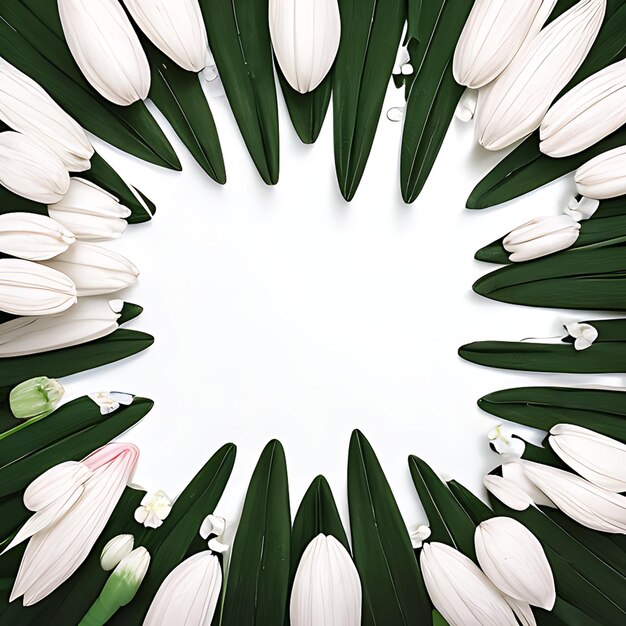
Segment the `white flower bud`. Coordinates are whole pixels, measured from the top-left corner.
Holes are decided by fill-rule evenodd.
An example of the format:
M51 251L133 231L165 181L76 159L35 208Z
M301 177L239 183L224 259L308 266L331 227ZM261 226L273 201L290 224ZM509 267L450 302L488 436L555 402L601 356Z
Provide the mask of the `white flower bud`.
M20 212L14 212L0 215L0 252L27 260L42 260L49 259L67 250L76 240L75 236L63 225L46 216L36 214Z
M586 197L600 200L612 198L626 194L626 146L622 146L615 149L605 152L592 159L578 169L575 175L575 180L578 193Z
M122 534L114 537L106 544L102 551L100 559L100 564L103 570L110 571L117 567L118 564L133 551L134 543L134 537L130 534Z

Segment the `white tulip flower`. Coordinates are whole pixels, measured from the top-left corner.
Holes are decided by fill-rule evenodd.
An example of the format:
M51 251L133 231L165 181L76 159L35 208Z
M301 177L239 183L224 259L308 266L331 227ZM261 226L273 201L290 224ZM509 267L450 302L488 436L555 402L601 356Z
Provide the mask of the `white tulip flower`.
M16 194L33 201L48 204L59 201L68 190L70 183L70 179L67 168L60 157L43 142L37 138L12 131L0 132L0 184Z
M222 582L222 572L218 558L207 550L189 557L172 570L163 582L154 598L142 626L201 626L211 623L219 601Z
M482 89L479 94L476 133L477 142L489 150L500 150L527 136L539 127L553 100L572 78L586 57L596 38L603 21L606 9L606 0L582 0L543 29L518 53L497 79Z
M580 233L581 226L572 216L565 215L538 217L518 227L509 233L503 240L503 248L510 253L509 260L513 262L523 262L545 256L566 249L575 243Z
M511 607L493 584L470 559L458 551L442 543L431 542L424 545L420 555L420 563L426 588L433 604L450 626L517 626L517 622Z
M568 92L551 107L541 124L540 131L540 148L543 153L553 157L566 157L580 152L590 147L620 128L626 123L626 58L607 67L591 76Z
M516 520L508 517L495 517L481 523L476 529L474 538L477 558L481 568L494 585L503 593L519 602L530 604L548 610L553 608L556 598L554 577L542 546L533 533Z
M532 39L544 25L554 7L556 0L528 0L524 3L517 0L476 0L456 46L453 62L454 77L457 82L472 89L480 89L498 77L513 59L524 43Z
M39 139L61 158L67 170L76 172L88 170L94 150L85 132L48 94L45 90L28 76L0 57L0 119L14 130Z
M305 93L312 91L321 83L332 67L338 50L341 33L340 15L337 0L269 0L269 24L271 39L278 63L288 83L298 92Z
M117 329L123 301L97 298L82 298L67 311L52 315L22 317L0 324L0 358L20 356L35 354L82 344L108 335Z
M612 198L626 194L626 145L603 153L592 159L578 169L575 175L575 180L578 193L586 197L600 200Z
M123 0L125 5L135 22L152 43L182 68L194 72L201 72L205 66L206 53L208 45L205 25L198 0Z
M117 253L102 247L89 243L77 242L64 253L51 260L43 262L46 266L61 271L71 278L75 284L79 296L92 296L112 293L125 288L135 283L139 274L138 270L128 259Z
M115 104L126 106L146 98L150 89L151 78L148 60L134 29L118 0L91 0L87 3L82 0L58 0L59 13L66 41L75 60L88 82L104 97Z
M133 551L134 545L134 537L130 534L122 534L114 537L107 542L101 553L100 560L100 564L103 570L108 571L115 569L120 562Z
M72 280L66 275L59 271L34 262L18 259L6 258L0 260L0 310L14 315L27 316L35 316L52 315L66 310L77 302L77 290Z
M32 261L49 259L66 251L76 240L74 234L61 224L46 216L23 212L13 212L0 215L0 252L16 257Z
M48 212L49 216L70 229L78 239L85 241L102 241L120 238L127 226L126 218L131 215L131 211L126 207L120 204L117 198L89 181L77 177L73 177L67 192L61 200L48 206Z
M317 626L323 624L327 626L361 626L362 593L360 579L352 558L341 543L334 537L320 534L309 543L302 556L295 575L290 604L290 619L292 626Z
M597 486L612 492L621 493L626 492L626 445L614 439L583 427L567 424L557 424L550 430L549 443L556 454L570 467L585 479Z

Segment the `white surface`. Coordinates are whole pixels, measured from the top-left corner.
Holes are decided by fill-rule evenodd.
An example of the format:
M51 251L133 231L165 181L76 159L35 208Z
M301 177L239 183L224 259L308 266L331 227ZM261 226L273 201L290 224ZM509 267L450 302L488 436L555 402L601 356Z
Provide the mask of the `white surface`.
M360 427L375 448L408 524L424 521L405 461L410 453L423 457L443 477L454 477L479 494L484 473L499 463L497 455L489 450L485 435L497 422L476 408L476 399L491 391L524 385L619 384L620 378L514 373L473 366L457 357L458 346L476 340L558 336L562 322L588 318L587 314L516 307L484 300L471 291L472 282L494 267L473 261L474 251L534 216L560 212L574 186L569 179L504 207L482 211L464 210L465 200L476 182L502 157L473 148L473 126L454 122L425 191L411 207L403 204L399 194L397 158L402 125L382 119L362 184L353 203L345 204L335 185L330 111L320 139L314 147L300 145L281 104L281 180L275 188L266 187L255 172L224 98L210 100L222 141L229 181L222 188L205 176L165 123L166 131L184 164L183 174L155 168L108 148L101 152L129 180L158 203L154 221L130 228L112 247L125 254L142 269L140 284L122 296L145 307L143 315L128 326L154 334L155 345L137 357L66 380L69 397L100 390L123 390L155 399L155 408L124 439L140 444L141 456L134 482L175 496L219 446L231 440L239 447L234 472L217 512L232 521L237 517L250 475L267 440L277 437L285 446L294 514L307 487L320 472L328 478L347 524L345 477L349 439L352 429ZM385 109L402 104L401 92L391 89Z

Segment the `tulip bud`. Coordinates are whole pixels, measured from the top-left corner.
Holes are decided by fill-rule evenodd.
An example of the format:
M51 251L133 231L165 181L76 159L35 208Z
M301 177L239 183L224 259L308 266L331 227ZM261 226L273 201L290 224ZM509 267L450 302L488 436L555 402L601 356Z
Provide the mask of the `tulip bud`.
M574 244L578 238L581 226L577 221L568 215L561 215L557 216L549 216L536 218L520 226L509 233L503 240L503 247L510 253L509 260L513 262L522 262L548 255L567 248Z
M12 389L9 396L9 403L12 414L18 419L42 418L47 416L55 410L64 395L64 388L58 381L41 376L43 377L35 377L21 383Z
M496 2L492 0L476 0L457 44L453 62L454 77L457 82L472 89L479 89L494 80L507 67L524 43L535 37L547 20L557 0L530 0L523 2L516 0L503 0Z
M135 22L152 43L182 68L194 72L199 72L204 69L208 44L205 26L198 0L178 0L174 3L169 0L124 0L125 5Z
M0 324L0 358L20 356L50 351L81 344L101 338L115 331L118 327L118 320L123 304L120 300L109 301L105 298L82 298L72 308L59 314L40 317L22 317Z
M433 604L450 626L517 626L517 622L513 613L506 601L493 584L471 560L458 551L442 543L432 542L424 545L420 555L420 563L426 588Z
M626 59L607 67L588 78L568 92L552 106L546 115L540 127L540 148L543 153L553 157L563 157L572 155L587 149L626 124Z
M61 272L37 263L18 259L7 258L0 260L0 310L15 315L31 316L50 315L64 311L77 302L76 287L70 278Z
M28 76L0 57L0 119L14 130L39 139L61 158L69 171L88 171L94 150L85 132L48 94L45 90Z
M341 624L341 626L361 626L362 591L359 576L351 557L339 541L333 537L320 534L309 543L302 556L295 575L290 606L290 618L292 626L316 626L320 624Z
M87 80L101 95L116 104L126 106L147 97L150 87L150 66L135 31L118 0L91 0L88 4L81 0L58 0L59 13L66 41L75 60Z
M75 242L76 238L69 230L51 218L37 214L17 212L0 215L0 252L28 260L42 260L49 259L67 250L69 246Z
M604 153L592 159L578 169L575 176L578 193L586 197L600 200L612 198L626 194L626 146L622 146Z
M88 241L101 241L115 239L121 236L127 225L126 218L130 216L131 210L120 204L117 198L89 181L74 176L71 180L69 189L65 196L58 202L47 207L49 216L70 229L78 239Z
M579 426L567 424L557 424L550 430L549 443L556 454L570 467L581 476L597 486L612 492L621 493L626 491L626 445L609 437Z
M135 282L139 274L138 269L129 261L121 255L105 248L89 243L77 242L64 253L51 260L43 262L46 266L63 272L74 281L79 296L92 296L112 293L129 286Z
M133 551L134 543L134 537L130 534L123 534L114 537L106 544L102 551L100 559L100 564L103 570L110 571L117 567L119 563Z
M44 143L36 138L11 131L0 132L0 184L16 194L33 201L47 204L59 201L69 188L70 180L68 172L62 160Z
M337 0L317 0L313 2L306 0L269 0L269 23L271 39L278 62L285 77L293 89L301 93L310 92L318 86L331 69L338 50L341 31L340 15Z
M477 558L481 568L494 585L503 593L519 601L548 610L553 608L556 598L554 578L548 561L541 545L535 536L524 526L514 519L507 517L495 517L481 523L475 530L475 545Z
M542 30L526 45L520 51L497 79L480 91L476 124L476 137L479 143L489 150L500 150L527 136L539 127L553 100L572 78L586 57L597 36L605 14L607 0L581 0Z

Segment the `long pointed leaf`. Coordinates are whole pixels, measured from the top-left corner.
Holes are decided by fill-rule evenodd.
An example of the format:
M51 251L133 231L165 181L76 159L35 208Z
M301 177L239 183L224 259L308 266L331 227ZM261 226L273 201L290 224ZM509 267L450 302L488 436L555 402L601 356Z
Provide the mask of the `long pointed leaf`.
M274 440L266 446L253 473L245 500L242 514L233 546L224 599L221 623L226 626L241 626L246 625L271 626L282 623L286 607L289 581L291 520L290 515L286 465L283 448L279 442Z
M361 432L354 431L350 443L348 466L348 497L354 556L361 579L363 591L363 626L390 624L396 626L408 626L431 623L431 608L419 567L412 548L406 527L384 473L372 448Z

